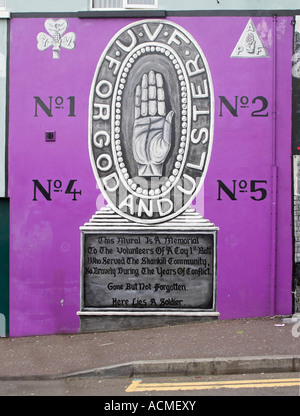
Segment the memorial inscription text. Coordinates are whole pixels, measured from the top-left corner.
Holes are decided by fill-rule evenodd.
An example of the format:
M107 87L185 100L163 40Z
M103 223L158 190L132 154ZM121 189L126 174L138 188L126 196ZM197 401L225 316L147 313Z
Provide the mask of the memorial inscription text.
M85 281L84 294L85 308L193 308L203 309L212 308L213 299L214 271L213 234L169 234L165 233L141 234L113 234L109 236L98 234L85 234L85 252L83 262Z

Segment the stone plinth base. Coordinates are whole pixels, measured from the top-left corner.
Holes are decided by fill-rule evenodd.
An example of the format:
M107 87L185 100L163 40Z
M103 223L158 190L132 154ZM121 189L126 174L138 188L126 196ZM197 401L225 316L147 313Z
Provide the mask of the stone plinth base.
M106 332L122 330L141 329L148 328L161 327L167 325L175 325L197 323L202 322L206 322L218 319L219 313L198 313L197 315L191 314L186 314L178 315L175 313L171 313L168 315L160 315L153 312L143 313L135 312L130 314L125 312L120 312L113 314L97 312L98 313L86 312L78 312L80 319L80 326L79 333Z
M217 319L219 314L216 309L217 243L218 228L191 209L172 220L162 224L147 226L133 223L121 217L108 208L105 208L95 214L89 223L81 227L81 307L78 313L80 320L80 332L94 332L142 328L204 321Z

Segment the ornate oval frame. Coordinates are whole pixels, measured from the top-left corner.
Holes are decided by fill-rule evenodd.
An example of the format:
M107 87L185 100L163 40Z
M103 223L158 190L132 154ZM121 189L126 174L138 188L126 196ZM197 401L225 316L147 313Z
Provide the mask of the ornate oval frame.
M130 24L119 31L110 42L102 54L96 69L90 95L89 124L89 147L91 162L99 188L113 210L123 217L139 223L150 224L161 223L175 217L187 209L203 184L210 160L213 138L214 116L214 98L211 74L205 57L199 45L187 31L175 23L165 20L143 20ZM159 91L164 100L163 105L174 113L169 135L165 134L166 121L163 113L145 116L142 120L145 132L139 134L135 125L136 109L134 104L137 100L135 93L144 73L149 75L151 71L160 74L165 83L157 88L149 86L143 90L144 95L153 88L155 91L150 98L156 97ZM141 137L146 163L150 163L153 157L150 150L155 136L158 142L169 148L160 167L162 174L144 176L138 173L133 139L138 133ZM148 97L144 99L143 105L150 106ZM152 127L155 123L159 126L156 130Z

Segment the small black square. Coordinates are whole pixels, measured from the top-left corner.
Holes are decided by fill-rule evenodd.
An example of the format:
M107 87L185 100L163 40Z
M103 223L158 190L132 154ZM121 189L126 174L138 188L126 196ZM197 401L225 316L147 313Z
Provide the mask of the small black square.
M56 140L56 132L54 131L49 131L45 133L45 141L48 142L55 142Z

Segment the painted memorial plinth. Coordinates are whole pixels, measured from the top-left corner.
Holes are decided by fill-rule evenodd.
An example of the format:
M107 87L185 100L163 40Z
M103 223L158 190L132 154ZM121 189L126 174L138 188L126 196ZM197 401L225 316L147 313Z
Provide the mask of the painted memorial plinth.
M92 166L98 185L110 208L97 212L90 222L81 228L81 309L79 313L81 321L81 331L107 330L183 321L187 318L216 317L217 227L188 208L202 186L208 167L212 148L214 117L214 97L211 75L203 52L193 37L183 28L167 20L146 20L133 23L116 34L102 54L96 70L90 94L89 133L89 149Z
M163 323L177 323L216 318L219 314L216 310L217 242L217 227L191 209L178 217L166 223L153 226L142 226L121 217L109 208L104 208L93 216L90 222L81 227L81 242L82 246L81 265L81 309L78 313L81 320L80 332L100 331L125 328L132 328L159 325Z

